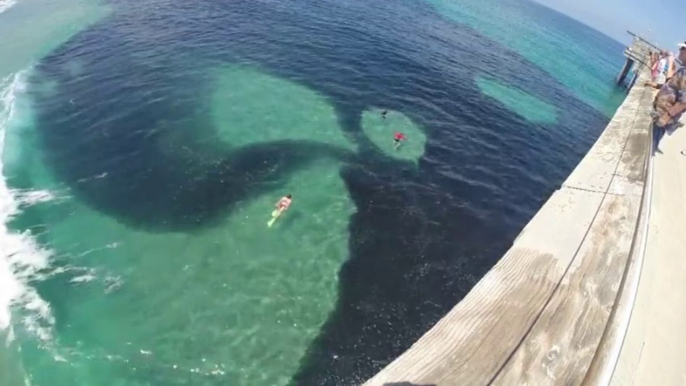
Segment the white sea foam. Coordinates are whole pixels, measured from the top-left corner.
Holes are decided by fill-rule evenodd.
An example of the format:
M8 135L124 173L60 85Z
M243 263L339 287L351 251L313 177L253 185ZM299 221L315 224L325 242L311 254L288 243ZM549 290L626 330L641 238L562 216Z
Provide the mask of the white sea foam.
M14 196L16 201L20 204L24 206L30 206L32 205L46 202L51 201L57 198L52 192L43 190L13 190L12 192Z
M16 4L16 0L0 0L0 14L4 12Z
M92 281L96 279L98 277L93 274L89 273L72 278L69 283L87 283Z
M22 312L24 326L42 339L49 340L51 328L54 322L49 304L39 296L35 289L28 284L31 280L48 267L50 252L40 247L29 232L15 232L8 229L7 223L19 213L20 205L29 205L53 198L48 192L37 192L23 191L16 193L10 190L2 173L0 179L0 329L11 328L12 307L20 307L26 312ZM10 127L13 119L16 115L16 99L25 89L26 71L5 78L0 84L0 172L4 172L3 155L6 132Z

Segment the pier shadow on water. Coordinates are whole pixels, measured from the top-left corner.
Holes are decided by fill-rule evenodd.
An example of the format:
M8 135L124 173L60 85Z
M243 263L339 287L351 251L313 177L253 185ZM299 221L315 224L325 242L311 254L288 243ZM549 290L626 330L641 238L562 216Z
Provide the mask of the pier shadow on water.
M466 295L475 283L494 265L549 190L568 174L594 139L592 134L573 141L566 134L577 127L601 127L607 119L566 91L563 86L527 60L470 29L446 20L422 3L410 2L379 4L354 0L343 3L327 1L314 7L303 2L260 2L259 8L243 2L203 1L171 8L162 1L154 11L150 4L117 0L113 16L83 32L39 63L34 82L54 82L52 94L34 94L47 162L86 204L131 226L157 232L198 230L208 226L238 203L268 193L275 194L292 173L323 158L336 158L343 164L340 174L358 211L350 218L349 259L340 269L337 305L307 352L290 384L301 386L359 384L396 358ZM308 141L272 141L234 148L185 143L186 152L163 150L159 134L173 125L189 125L188 130L213 132L212 121L200 119L189 122L187 116L202 116L212 86L208 71L225 64L248 66L317 91L333 105L341 128L359 146L355 152ZM364 137L360 125L362 112L381 106L407 115L424 130L428 141L417 171L384 155ZM474 80L483 72L547 101L564 100L555 123L530 123L495 100L482 95ZM74 78L65 69L66 62L78 55L85 76ZM145 26L131 23L140 12L148 16ZM435 39L431 31L441 31L442 39Z

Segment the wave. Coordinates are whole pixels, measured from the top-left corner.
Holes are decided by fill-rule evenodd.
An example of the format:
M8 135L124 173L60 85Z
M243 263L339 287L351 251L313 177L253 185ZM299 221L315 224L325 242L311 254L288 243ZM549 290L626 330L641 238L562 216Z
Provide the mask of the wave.
M16 4L16 0L0 0L0 14L4 12Z
M8 339L13 339L12 320L12 309L22 308L22 325L42 340L50 340L54 320L48 303L40 297L36 290L29 283L37 277L39 273L48 268L51 252L41 247L29 231L17 232L9 229L7 223L21 211L19 207L47 201L53 198L49 192L39 191L14 191L9 188L5 179L4 150L6 133L16 115L16 99L26 88L25 79L28 71L24 71L8 76L0 82L0 174L0 210L0 330L9 329Z

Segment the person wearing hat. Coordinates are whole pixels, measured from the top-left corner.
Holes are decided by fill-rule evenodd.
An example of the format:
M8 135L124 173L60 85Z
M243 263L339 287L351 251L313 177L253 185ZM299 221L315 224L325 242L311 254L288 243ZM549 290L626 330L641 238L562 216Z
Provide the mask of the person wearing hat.
M686 69L683 65L686 61L686 42L680 44L677 59L681 65L673 64L667 74L666 82L662 86L655 99L653 104L654 110L652 114L653 120L653 135L655 150L659 151L659 142L666 131L675 128L681 116L686 110Z

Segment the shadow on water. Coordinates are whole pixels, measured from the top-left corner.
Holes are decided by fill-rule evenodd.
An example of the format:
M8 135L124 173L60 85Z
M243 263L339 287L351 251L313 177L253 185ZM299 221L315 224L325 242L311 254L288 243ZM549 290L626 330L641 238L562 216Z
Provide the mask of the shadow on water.
M350 218L350 256L339 272L339 297L335 308L303 359L291 384L305 386L361 383L402 353L470 290L498 259L550 189L569 173L607 121L604 116L575 98L555 80L517 54L463 26L453 24L417 1L380 4L357 0L311 5L305 2L262 2L259 8L240 1L204 1L169 5L119 0L114 16L83 32L41 62L34 80L56 82L59 99L35 93L47 163L89 205L130 225L156 231L190 231L207 226L237 203L276 190L296 171L324 157L340 159L345 163L340 173L358 211ZM166 152L159 132L169 129L214 131L211 123L203 120L188 121L188 116L207 114L206 100L213 87L208 70L227 64L252 65L266 73L303 85L325 96L333 104L341 129L360 149L357 155L317 143L282 141L260 143L200 156L207 148L190 142ZM361 115L365 109L381 106L402 112L420 126L427 135L426 155L419 161L419 172L409 172L406 163L390 160L362 134ZM564 101L556 124L532 124L480 93L473 79L482 71L549 101ZM63 67L72 57L78 57L85 76L73 79ZM286 226L299 217L296 211L279 225ZM569 130L578 130L580 139L569 139ZM139 13L147 16L145 24L135 23ZM376 17L388 6L391 17ZM432 31L443 31L439 40Z
M83 80L70 79L59 65L53 67L48 59L37 67L35 81L40 82L46 79L60 81L52 93L74 97L53 99L38 110L38 116L48 129L41 132L47 161L83 201L127 224L153 231L191 230L210 225L236 204L277 190L287 182L291 174L320 159L331 158L345 161L356 155L338 147L316 142L285 140L250 144L236 148L213 144L203 145L188 140L187 131L213 132L212 124L206 119L186 120L183 116L195 114L196 101L182 98L162 104L148 101L169 98L160 92L151 91L142 98L115 98L115 102L106 104L92 103L89 92L128 96L131 80L153 84L165 81L138 67L136 63L125 63L127 70L118 77L97 67L98 63L84 63L82 67L93 75ZM175 130L183 134L178 142L166 143L163 135L166 130ZM35 94L36 99L41 100L41 94Z

